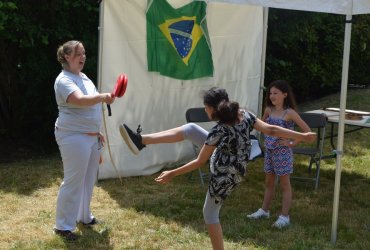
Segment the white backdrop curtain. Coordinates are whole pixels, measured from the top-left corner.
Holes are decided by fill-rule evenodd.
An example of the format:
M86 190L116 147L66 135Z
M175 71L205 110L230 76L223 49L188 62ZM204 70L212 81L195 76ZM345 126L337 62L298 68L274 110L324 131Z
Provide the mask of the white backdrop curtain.
M135 129L138 124L142 125L144 133L156 132L185 124L185 112L187 108L203 106L200 92L214 86L224 87L228 92L231 99L239 102L241 106L245 107L256 113L258 108L258 99L259 83L261 76L262 29L263 11L262 7L221 3L209 3L207 10L207 20L212 49L215 76L188 81L182 81L162 76L157 73L151 73L147 71L146 49L146 0L104 0L101 4L102 11L100 29L99 89L104 92L111 91L118 75L124 71L128 76L128 86L125 96L115 101L111 106L113 115L109 117L105 114L105 122L109 144L103 151L104 162L99 171L99 179L119 177L113 165L118 169L119 176L126 176L149 175L159 171L164 165L193 157L192 150L190 142L171 144L154 145L144 149L141 155L135 156L131 154L121 138L117 127L124 122ZM175 7L179 7L189 2L184 0L168 1Z

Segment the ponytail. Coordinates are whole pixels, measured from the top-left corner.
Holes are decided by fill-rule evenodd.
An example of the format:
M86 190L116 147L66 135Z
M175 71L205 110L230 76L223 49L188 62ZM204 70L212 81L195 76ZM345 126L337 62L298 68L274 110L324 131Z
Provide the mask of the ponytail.
M234 124L238 122L239 118L239 104L236 102L231 102L227 101L223 100L225 101L220 102L218 106L217 105L217 110L215 111L212 118L216 120L219 120L220 123L225 124Z

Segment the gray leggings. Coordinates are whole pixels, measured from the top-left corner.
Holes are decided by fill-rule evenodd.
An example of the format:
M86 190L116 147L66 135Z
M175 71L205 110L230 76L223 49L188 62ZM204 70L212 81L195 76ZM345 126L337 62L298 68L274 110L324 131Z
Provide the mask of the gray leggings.
M220 223L219 218L219 213L222 205L221 204L221 203L216 204L214 199L210 196L210 195L208 190L207 193L203 209L203 215L205 223L206 224L218 224Z
M206 139L208 135L208 131L196 124L192 123L188 123L184 125L182 125L182 127L183 133L186 140L190 140L191 142L199 147L203 147L202 146L206 140Z
M200 147L204 144L208 135L208 131L204 129L198 125L193 123L189 123L182 126L183 131L185 139L190 141L194 144ZM214 199L210 196L209 192L207 190L207 193L203 209L203 214L204 220L206 224L218 224L219 222L219 213L221 208L221 204L220 203L216 204Z

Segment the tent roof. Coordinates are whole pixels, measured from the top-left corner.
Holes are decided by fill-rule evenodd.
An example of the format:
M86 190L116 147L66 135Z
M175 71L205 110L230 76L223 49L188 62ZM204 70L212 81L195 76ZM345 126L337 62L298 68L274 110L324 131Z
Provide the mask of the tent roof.
M370 14L370 0L207 0L210 2L224 2L231 3L248 4L261 6L266 7L307 11L322 12L326 13L350 15L365 14Z

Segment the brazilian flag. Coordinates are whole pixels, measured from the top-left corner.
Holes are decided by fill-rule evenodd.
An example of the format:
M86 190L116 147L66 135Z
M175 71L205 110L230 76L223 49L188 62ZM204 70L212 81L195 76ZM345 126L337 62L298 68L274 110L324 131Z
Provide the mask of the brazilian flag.
M187 80L209 76L213 76L213 66L212 57L205 16L207 4L203 1L194 1L180 8L175 9L165 0L148 0L148 7L146 15L147 25L147 51L148 71L154 72L158 72L162 75L183 80Z

